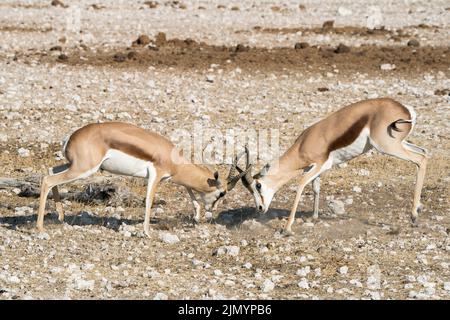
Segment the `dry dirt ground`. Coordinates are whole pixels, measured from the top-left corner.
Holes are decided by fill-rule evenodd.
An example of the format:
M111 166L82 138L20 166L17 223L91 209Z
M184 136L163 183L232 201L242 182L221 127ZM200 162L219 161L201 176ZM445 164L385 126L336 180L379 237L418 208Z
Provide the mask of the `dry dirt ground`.
M307 187L294 226L295 235L287 238L279 234L295 196L295 180L279 191L267 215L253 214L253 199L240 184L229 193L212 220L193 225L191 204L184 189L168 182L161 185L154 207L157 218L152 223L151 239L142 233L144 181L102 174L96 176L141 196L143 201L87 201L65 200L66 220L59 224L51 198L48 202L45 234L34 231L38 198L19 196L20 189L0 188L0 299L88 299L92 298L157 299L249 299L450 299L449 105L450 101L450 4L446 1L163 1L67 1L67 5L52 5L50 1L6 1L0 2L0 177L26 178L40 176L50 167L61 163L61 140L80 126L92 122L117 120L131 122L167 136L176 128L192 129L194 121L224 131L230 128L279 129L281 150L285 150L308 125L349 103L368 98L388 96L415 108L419 120L409 140L429 150L430 157L422 198L424 206L417 229L412 227L409 219L415 176L414 165L373 152L323 174L320 219L311 220L312 190ZM338 215L329 209L330 200L343 201L346 212ZM62 192L84 190L88 183L64 186ZM171 244L162 240L176 235L179 242ZM150 38L133 44L142 33ZM226 174L226 166L219 166L221 173Z

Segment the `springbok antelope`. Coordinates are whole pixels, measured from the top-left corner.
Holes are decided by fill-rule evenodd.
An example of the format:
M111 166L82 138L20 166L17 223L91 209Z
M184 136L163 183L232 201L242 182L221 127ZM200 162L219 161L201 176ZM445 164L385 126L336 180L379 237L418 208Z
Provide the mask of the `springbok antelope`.
M189 162L175 146L167 139L156 133L148 131L130 124L117 122L87 124L73 133L66 142L63 151L69 163L49 169L49 175L42 179L37 225L38 231L43 231L43 224L46 199L51 188L60 221L64 221L64 214L57 186L61 184L88 177L100 169L116 174L139 177L148 179L145 210L144 229L147 236L149 235L149 224L151 216L151 207L157 187L161 180L171 179L174 183L185 186L194 206L194 220L198 222L200 218L200 206L193 191L198 193L207 211L215 210L219 199L234 187L244 174L233 176L235 169L235 165L243 153L236 157L228 175L226 184L222 184L218 172L214 172L209 169Z
M292 234L292 226L303 189L308 183L312 182L314 197L314 218L318 218L320 186L320 174L329 169L334 165L346 162L368 151L373 147L378 151L401 159L413 162L418 167L413 205L411 216L413 225L417 225L418 211L421 205L420 198L426 169L427 157L427 151L404 140L411 133L416 121L416 115L413 109L388 98L381 98L362 101L349 105L335 112L304 130L291 147L276 161L275 165L266 164L258 174L252 176L248 150L247 151L247 172L242 179L244 186L253 194L257 210L266 213L274 195L283 185L302 172L293 206L283 231L287 234ZM238 171L242 174L243 170L237 166Z

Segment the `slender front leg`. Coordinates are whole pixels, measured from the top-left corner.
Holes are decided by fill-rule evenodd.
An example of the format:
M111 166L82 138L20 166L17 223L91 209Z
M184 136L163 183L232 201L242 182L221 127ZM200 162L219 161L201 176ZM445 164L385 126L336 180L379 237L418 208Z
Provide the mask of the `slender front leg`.
M319 208L320 190L320 176L317 176L312 182L312 186L314 194L314 206L313 219L317 219L318 218Z
M159 183L159 176L155 168L154 168L152 164L148 169L148 182L146 196L146 206L145 211L144 228L144 232L149 238L150 236L150 230L149 226L151 217L152 218L154 218L154 214L151 213L151 209L158 183Z
M54 202L55 202L56 210L58 214L58 220L62 222L64 221L64 212L58 188L58 186L54 186L52 189L52 193ZM48 171L49 175L54 175L65 171L69 168L69 164L65 164L51 168L50 167Z
M316 164L316 166L310 171L303 175L300 179L299 185L297 191L296 197L288 219L284 230L284 233L288 235L292 235L293 233L291 228L295 218L295 216L299 202L301 198L301 195L305 186L314 179L321 173L322 164L320 165Z
M58 214L58 220L61 222L65 221L64 220L64 212L60 197L60 196L57 185L52 188L53 201L54 200L56 206L56 210Z
M200 221L200 213L201 209L200 205L197 200L194 193L193 192L191 188L186 187L188 193L191 199L192 203L194 207L194 216L193 218L196 223L199 223Z

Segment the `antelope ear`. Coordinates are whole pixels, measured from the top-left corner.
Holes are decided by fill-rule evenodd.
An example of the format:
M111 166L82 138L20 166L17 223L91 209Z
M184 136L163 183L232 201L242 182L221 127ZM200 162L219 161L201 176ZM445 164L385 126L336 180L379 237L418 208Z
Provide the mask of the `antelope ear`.
M261 177L266 175L268 172L270 168L270 164L268 162L263 168L260 173Z
M219 174L217 170L216 172L215 170L214 175L215 180L218 180L219 178Z

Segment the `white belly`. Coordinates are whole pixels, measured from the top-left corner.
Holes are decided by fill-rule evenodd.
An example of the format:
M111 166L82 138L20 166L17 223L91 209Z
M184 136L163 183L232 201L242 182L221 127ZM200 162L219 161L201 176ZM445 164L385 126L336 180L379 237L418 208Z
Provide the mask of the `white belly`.
M100 168L104 170L115 174L131 176L138 177L148 177L149 171L153 171L154 169L152 162L136 158L118 150L110 149L106 154L104 160L101 165Z
M334 165L349 161L350 160L366 152L372 148L369 141L369 129L363 129L357 139L351 144L343 148L335 150L330 153L330 159L331 157Z

